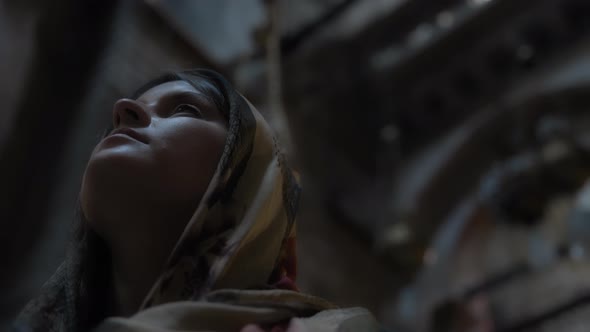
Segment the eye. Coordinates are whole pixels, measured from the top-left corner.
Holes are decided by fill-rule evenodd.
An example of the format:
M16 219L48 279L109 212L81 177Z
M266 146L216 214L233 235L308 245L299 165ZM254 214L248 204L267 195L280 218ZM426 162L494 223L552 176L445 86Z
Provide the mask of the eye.
M201 118L203 117L201 111L196 107L192 105L188 104L179 104L174 110L173 115L187 113L190 115L197 116L195 117Z

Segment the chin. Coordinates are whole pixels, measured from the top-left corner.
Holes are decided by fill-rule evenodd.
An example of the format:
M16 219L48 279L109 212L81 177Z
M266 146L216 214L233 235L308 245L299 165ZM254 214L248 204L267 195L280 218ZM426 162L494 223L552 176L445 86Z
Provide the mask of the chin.
M152 152L148 145L134 141L126 141L126 139L117 136L101 141L95 148L92 154L91 159L111 158L132 159L148 159Z
M102 141L94 150L88 162L86 173L90 173L93 177L97 177L104 181L110 182L115 180L118 181L132 180L136 177L148 176L149 170L154 168L155 164L152 151L141 145L137 144L127 144L109 145L110 141Z
M121 211L130 209L138 197L145 197L146 193L155 192L154 188L149 188L152 184L153 174L150 170L150 159L143 156L115 149L95 151L89 161L83 176L80 197L82 208L84 215L93 227L101 228L99 224L95 226L96 220L106 219L104 214L109 214L114 211Z

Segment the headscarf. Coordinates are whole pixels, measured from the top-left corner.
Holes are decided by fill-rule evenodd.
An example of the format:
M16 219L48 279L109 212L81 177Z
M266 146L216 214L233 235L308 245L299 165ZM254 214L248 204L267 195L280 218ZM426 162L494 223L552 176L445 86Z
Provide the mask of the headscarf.
M138 313L130 318L110 317L98 326L97 331L237 331L247 324L266 326L288 323L292 318L311 319L296 324L313 324L315 315L323 311L333 324L337 315L340 322L358 323L359 319L374 322L364 309L335 310L333 305L319 298L299 293L295 285L296 267L295 244L295 219L300 191L298 180L288 166L269 127L258 111L219 74L209 70L195 70L167 76L163 81L181 79L190 82L190 75L204 77L213 82L226 98L228 130L225 146L215 173L199 205L176 244L163 271L147 295ZM79 298L90 292L82 282L71 282L83 274L72 272L72 264L66 260L45 287L42 296L29 304L18 319L16 326L30 331L70 331L83 326L77 316L81 311L69 307L82 303ZM92 301L86 301L83 305L92 306Z

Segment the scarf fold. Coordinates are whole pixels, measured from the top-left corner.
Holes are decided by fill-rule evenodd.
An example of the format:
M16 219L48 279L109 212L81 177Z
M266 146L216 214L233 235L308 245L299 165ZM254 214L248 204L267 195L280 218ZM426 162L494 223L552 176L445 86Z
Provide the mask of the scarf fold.
M319 298L291 291L279 290L220 290L211 292L200 301L179 301L153 307L140 312L130 318L112 317L102 323L94 332L164 332L187 331L199 332L210 331L229 331L318 332L353 331L379 331L379 326L373 317L366 309L358 308L339 309Z

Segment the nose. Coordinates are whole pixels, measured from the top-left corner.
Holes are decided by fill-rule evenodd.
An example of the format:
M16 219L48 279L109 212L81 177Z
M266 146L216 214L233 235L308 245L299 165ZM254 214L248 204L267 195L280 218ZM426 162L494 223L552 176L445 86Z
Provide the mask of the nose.
M135 100L125 98L119 100L114 104L113 113L113 124L116 129L122 125L129 127L146 127L150 125L151 119L150 115L148 114L143 106Z

